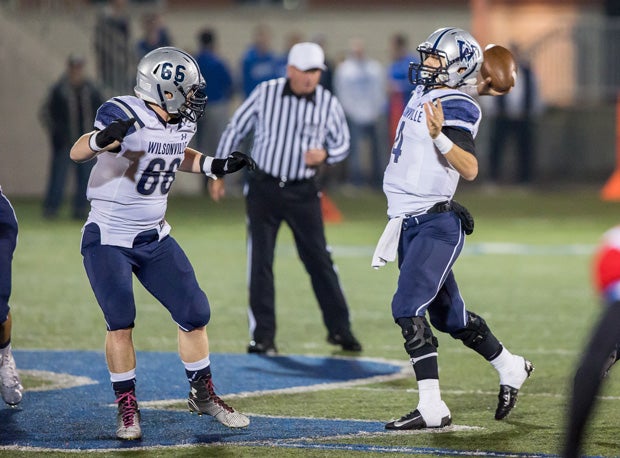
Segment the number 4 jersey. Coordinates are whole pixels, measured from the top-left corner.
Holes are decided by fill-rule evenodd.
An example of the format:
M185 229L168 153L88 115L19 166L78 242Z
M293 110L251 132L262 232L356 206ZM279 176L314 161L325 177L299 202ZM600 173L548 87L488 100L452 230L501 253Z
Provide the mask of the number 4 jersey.
M118 153L104 152L98 155L90 176L87 192L87 196L91 203L91 210L86 224L95 223L100 227L102 244L132 247L135 235L146 230L157 229L160 239L170 232L170 227L165 220L168 193L175 178L175 174L183 159L185 150L196 131L196 124L183 120L176 123L165 122L142 100L132 96L123 96L110 99L99 108L94 125L99 131L115 120L134 118L136 123L129 130Z
M481 118L480 105L471 97L458 90L444 88L425 91L423 86L416 86L398 124L389 163L385 171L383 188L388 202L388 214L390 218L407 214L420 214L427 210L435 203L452 199L459 181L459 174L435 147L427 127L423 104L440 98L444 114L444 126L461 129L471 134L475 138Z

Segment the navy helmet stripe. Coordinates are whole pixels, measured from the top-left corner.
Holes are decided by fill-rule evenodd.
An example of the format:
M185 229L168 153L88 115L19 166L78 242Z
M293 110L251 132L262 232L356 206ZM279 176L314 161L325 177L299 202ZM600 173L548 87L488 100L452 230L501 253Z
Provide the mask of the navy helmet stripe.
M174 49L176 49L183 55L189 59L194 65L197 71L201 74L199 65L198 64L194 57L190 54L180 49L176 48Z
M432 47L433 51L436 51L437 47L438 44L443 37L448 33L456 29L454 28L448 28L443 32L442 32L438 38L436 40Z

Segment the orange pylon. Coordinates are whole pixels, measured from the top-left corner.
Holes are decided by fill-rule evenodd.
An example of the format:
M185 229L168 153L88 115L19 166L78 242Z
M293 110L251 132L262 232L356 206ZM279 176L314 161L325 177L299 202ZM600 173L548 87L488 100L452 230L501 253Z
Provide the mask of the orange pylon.
M617 97L616 108L616 166L615 170L601 191L601 197L603 200L614 201L620 201L620 92Z
M321 208L324 222L337 223L342 222L343 218L342 214L336 205L323 190L321 193Z

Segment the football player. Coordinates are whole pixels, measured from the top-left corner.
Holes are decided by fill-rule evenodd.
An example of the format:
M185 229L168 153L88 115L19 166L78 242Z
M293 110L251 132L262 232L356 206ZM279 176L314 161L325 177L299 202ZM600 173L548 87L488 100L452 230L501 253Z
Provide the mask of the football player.
M186 51L172 47L161 47L145 55L138 64L135 95L114 97L104 103L98 110L93 131L82 135L71 149L70 156L76 163L97 158L90 177L87 193L91 208L82 232L81 251L86 272L105 319L107 330L105 345L107 363L118 406L117 438L132 440L141 438L140 415L135 390L136 357L132 337L136 309L132 287L132 273L168 311L178 326L178 348L190 386L188 404L190 411L214 416L220 423L232 428L248 426L249 419L228 405L216 395L212 385L206 325L211 317L208 298L198 285L194 271L185 253L170 234L170 227L165 218L168 195L178 171L205 174L214 178L255 165L244 153L234 152L226 158L214 159L188 147L206 103L205 82L196 62Z
M460 340L490 363L499 373L499 393L495 419L504 419L514 407L519 390L533 369L532 363L521 356L514 355L496 338L483 318L467 309L458 287L452 268L462 249L466 234L473 232L473 219L467 210L452 200L460 178L473 181L479 172L474 140L481 120L481 110L476 100L459 89L467 85L476 86L483 55L480 45L469 33L461 29L449 27L436 30L418 48L421 62L410 65L410 80L415 87L398 125L390 160L384 175L383 189L387 197L389 223L377 247L373 263L377 267L397 257L400 272L396 291L391 302L393 318L401 330L418 384L419 402L413 411L385 425L389 430L405 430L446 427L452 423L451 412L441 397L437 357L438 341L431 326ZM481 86L489 93L488 82ZM392 247L387 253L382 251L387 247Z
M582 456L580 452L584 439L584 432L589 418L595 405L597 394L600 390L604 377L618 358L618 342L620 342L620 225L607 231L603 236L594 259L594 276L595 286L605 305L602 313L591 333L590 339L580 360L574 376L572 393L569 405L564 439L562 456L566 458L574 458Z
M11 340L12 320L10 312L9 300L12 287L12 264L13 254L16 247L18 235L18 224L13 207L8 199L3 193L0 186L0 394L5 403L13 407L21 402L23 390L11 349Z

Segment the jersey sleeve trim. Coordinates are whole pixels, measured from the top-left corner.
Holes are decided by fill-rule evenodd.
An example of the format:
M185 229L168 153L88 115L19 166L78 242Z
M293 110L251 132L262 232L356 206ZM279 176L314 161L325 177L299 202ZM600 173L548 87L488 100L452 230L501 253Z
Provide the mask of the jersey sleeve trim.
M137 128L144 128L145 124L138 116L134 109L122 100L113 97L112 102L120 108L129 118L133 117L136 121L139 127Z

